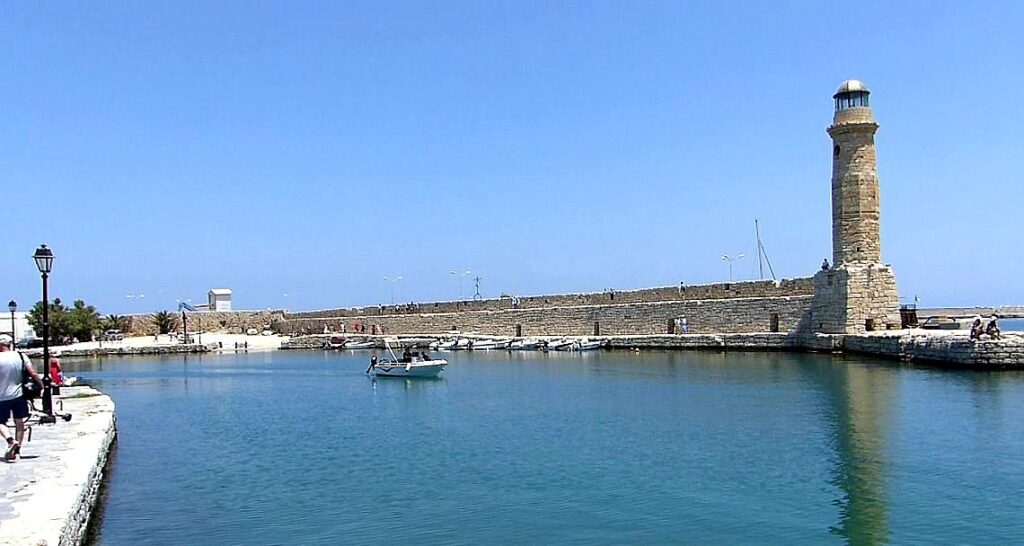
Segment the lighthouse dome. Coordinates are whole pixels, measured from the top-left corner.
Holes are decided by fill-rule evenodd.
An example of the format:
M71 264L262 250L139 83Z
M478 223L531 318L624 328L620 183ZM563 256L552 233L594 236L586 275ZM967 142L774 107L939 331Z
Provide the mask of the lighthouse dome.
M859 92L870 93L870 91L863 81L852 79L851 80L847 80L841 83L833 97L835 98L842 94L853 92Z
M859 80L847 80L841 84L833 96L835 103L835 108L836 112L852 108L862 108L869 107L869 97L870 92L865 84Z

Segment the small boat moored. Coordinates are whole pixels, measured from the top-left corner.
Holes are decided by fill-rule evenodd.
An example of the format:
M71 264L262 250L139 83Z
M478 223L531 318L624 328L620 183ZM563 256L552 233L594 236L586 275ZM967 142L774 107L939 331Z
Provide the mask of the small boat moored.
M325 342L323 348L326 350L338 350L344 348L349 341L343 336L333 336Z
M574 342L570 347L570 350L575 351L588 351L595 350L599 349L602 345L602 341L592 341L587 338L583 338Z
M537 350L543 346L543 342L536 338L527 338L525 339L516 340L510 343L508 349L511 350Z
M428 347L433 350L451 350L456 344L458 340L452 339L448 340L442 339L431 343Z
M571 350L571 347L574 341L570 339L563 338L561 339L549 340L546 345L547 350L566 351Z
M359 341L354 341L350 340L345 344L344 349L368 349L375 348L377 345L375 341L371 340Z
M480 350L503 350L508 349L509 341L507 340L478 339L480 340L473 340L470 346L471 349L475 351Z

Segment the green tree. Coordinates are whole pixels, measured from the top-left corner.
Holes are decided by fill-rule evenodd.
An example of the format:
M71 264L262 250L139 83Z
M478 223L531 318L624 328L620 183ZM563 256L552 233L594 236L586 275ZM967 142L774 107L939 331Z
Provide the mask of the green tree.
M100 321L99 314L93 306L88 305L82 300L76 300L69 310L60 299L56 298L49 304L50 343L56 345L68 338L75 338L82 341L91 339L93 333L100 328ZM43 328L42 311L43 303L39 300L30 311L28 321L38 336L43 336Z
M67 311L67 321L68 335L80 341L91 340L93 336L100 328L100 316L95 307L90 305L86 305L83 300L75 300L71 309Z
M69 331L67 311L59 297L50 303L48 309L50 329L50 343L55 345L57 341L69 335ZM37 335L41 337L44 335L43 320L43 304L40 300L33 307L29 313L28 321Z
M170 333L172 329L176 326L177 316L167 311L160 311L152 315L153 321L157 327L160 334L165 334Z

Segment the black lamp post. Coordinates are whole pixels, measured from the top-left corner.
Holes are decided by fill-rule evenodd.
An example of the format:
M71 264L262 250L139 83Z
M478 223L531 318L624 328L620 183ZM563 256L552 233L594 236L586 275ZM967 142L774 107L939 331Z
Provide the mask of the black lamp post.
M11 314L11 327L12 347L16 346L15 323L15 313L17 308L17 304L15 300L12 300L7 304Z
M50 337L48 314L48 278L51 271L54 258L52 251L42 244L35 252L33 257L42 278L43 302L43 363L44 371L43 382L44 386L42 399L44 416L40 417L40 423L55 423L56 419L53 414L50 367L49 343Z

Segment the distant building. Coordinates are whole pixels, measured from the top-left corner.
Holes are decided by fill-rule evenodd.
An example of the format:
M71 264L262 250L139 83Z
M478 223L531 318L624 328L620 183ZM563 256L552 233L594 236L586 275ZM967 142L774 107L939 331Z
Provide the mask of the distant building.
M37 336L28 321L29 312L15 312L13 315L14 319L13 323L14 331L13 339L17 342L35 339ZM0 314L0 334L4 334L11 335L12 323L10 313L4 312Z
M231 311L232 307L231 299L232 297L232 290L224 288L216 288L210 290L208 294L208 309L211 311Z

